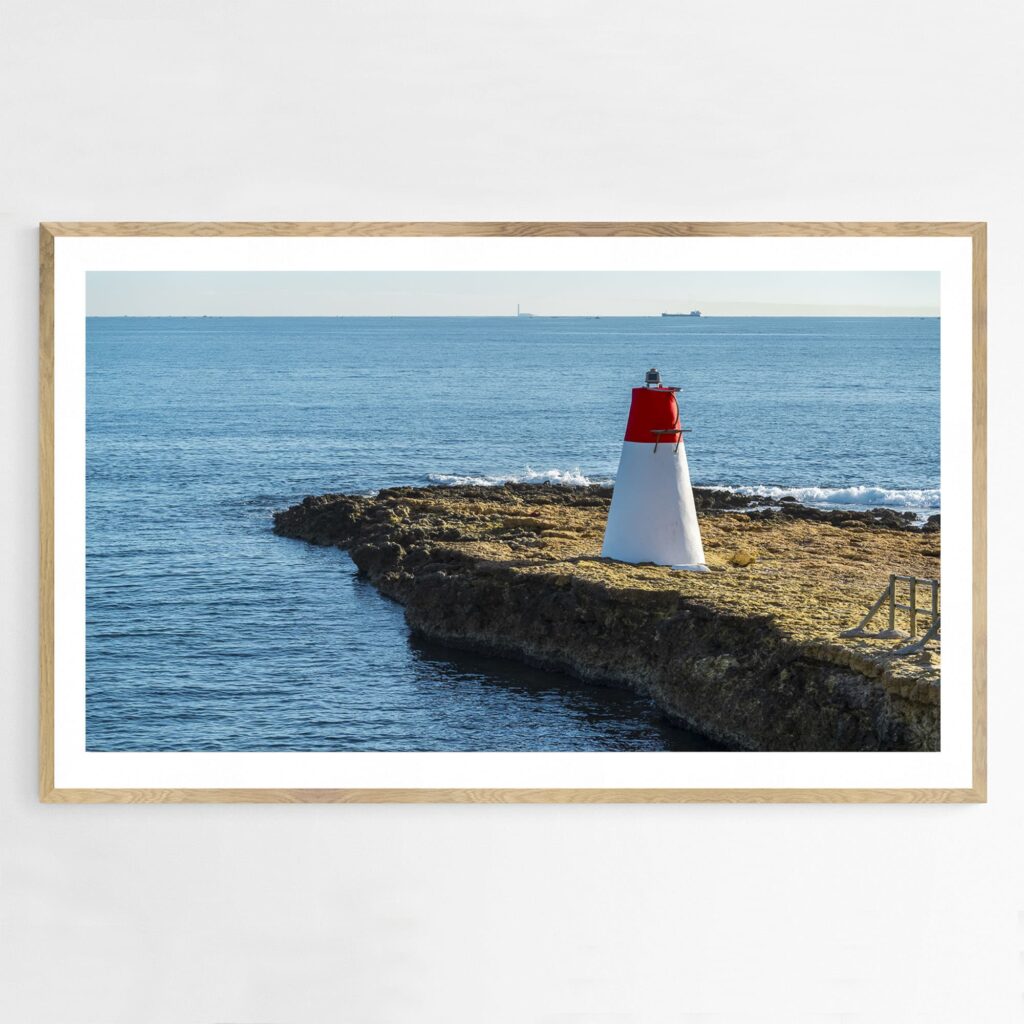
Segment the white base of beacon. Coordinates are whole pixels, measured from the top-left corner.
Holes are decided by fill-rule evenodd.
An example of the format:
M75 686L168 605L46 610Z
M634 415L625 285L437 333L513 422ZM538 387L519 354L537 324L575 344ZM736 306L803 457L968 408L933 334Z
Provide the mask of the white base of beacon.
M612 498L601 556L629 563L652 563L686 571L707 572L684 445L680 443L677 450L674 438L655 447L653 443L624 442Z

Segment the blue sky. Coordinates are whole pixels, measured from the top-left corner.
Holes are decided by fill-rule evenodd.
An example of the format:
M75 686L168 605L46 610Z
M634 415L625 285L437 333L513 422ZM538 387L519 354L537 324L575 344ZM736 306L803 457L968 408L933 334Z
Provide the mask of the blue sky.
M524 311L542 315L574 315L637 316L701 309L705 315L897 315L936 316L939 311L939 273L926 271L728 272L448 272L118 272L89 272L87 283L87 311L91 316L202 316L455 316L512 315L519 303Z

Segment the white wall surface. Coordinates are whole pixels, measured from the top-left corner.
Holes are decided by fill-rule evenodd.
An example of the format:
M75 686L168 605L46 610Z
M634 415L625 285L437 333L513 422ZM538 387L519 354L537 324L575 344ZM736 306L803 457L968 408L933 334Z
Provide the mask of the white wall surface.
M327 1024L331 1022L1011 1022L1024 1020L1024 780L1019 569L1022 257L1022 5L1015 1L667 2L332 0L0 0L0 565L0 1020L5 1024ZM727 807L40 806L36 801L36 222L45 219L987 219L990 223L992 568L990 804L983 806Z

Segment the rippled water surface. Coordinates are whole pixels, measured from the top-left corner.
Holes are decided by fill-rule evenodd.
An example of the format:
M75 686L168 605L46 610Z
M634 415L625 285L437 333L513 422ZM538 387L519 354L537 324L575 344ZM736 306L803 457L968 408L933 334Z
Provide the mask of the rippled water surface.
M710 743L664 723L647 701L559 676L411 642L400 610L357 577L347 555L271 535L271 512L313 493L472 479L608 480L614 474L631 388L649 365L659 365L667 382L680 385L694 482L792 494L817 503L938 510L938 319L473 319L91 318L87 336L87 740L92 750L622 750L705 749Z

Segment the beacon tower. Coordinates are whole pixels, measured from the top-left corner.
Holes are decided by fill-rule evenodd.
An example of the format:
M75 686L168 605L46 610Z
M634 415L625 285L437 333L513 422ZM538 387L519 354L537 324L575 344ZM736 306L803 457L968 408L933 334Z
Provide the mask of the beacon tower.
M662 385L659 370L653 368L647 372L643 386L632 389L632 400L602 548L602 556L630 563L652 563L682 570L707 571L688 468L678 398L679 388Z

